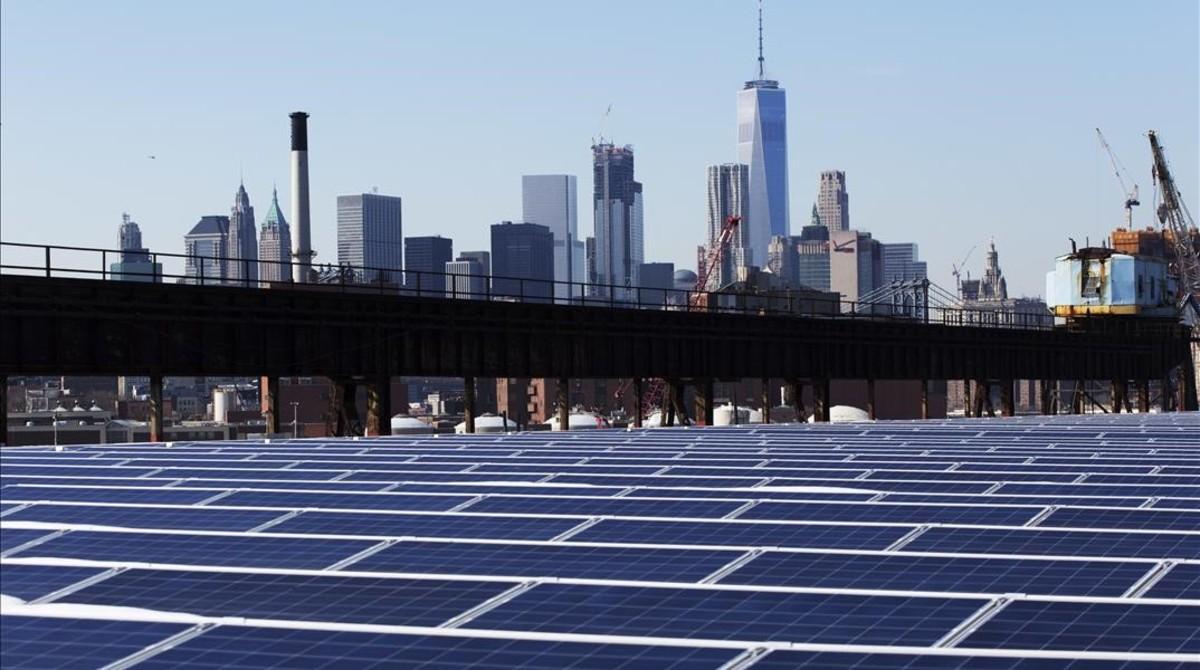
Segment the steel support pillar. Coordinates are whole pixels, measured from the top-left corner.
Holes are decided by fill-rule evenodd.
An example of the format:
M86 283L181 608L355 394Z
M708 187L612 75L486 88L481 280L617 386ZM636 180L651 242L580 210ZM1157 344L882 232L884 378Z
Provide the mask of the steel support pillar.
M969 418L977 415L973 412L972 391L972 380L968 379L964 379L963 382L964 404L964 413L965 417Z
M930 418L929 411L929 379L922 379L920 382L920 417L922 420L926 420Z
M875 383L875 379L866 379L866 392L867 396L866 400L867 408L867 418L870 420L876 420L876 404Z
M1001 409L1001 415L1005 417L1011 417L1015 415L1014 384L1014 380L1010 379L1001 379L1000 388L1001 395L1000 399Z
M695 379L695 406L694 410L697 424L707 426L712 426L714 422L714 409L713 405L714 389L714 381L710 378Z
M1200 399L1197 395L1197 382L1195 370L1190 356L1191 351L1188 347L1183 350L1189 355L1184 357L1184 362L1182 366L1182 401L1180 411L1195 411L1200 410Z
M795 415L796 422L802 423L806 420L804 403L803 398L803 384L798 380L793 379L790 383L791 402Z
M830 418L829 397L829 389L830 385L828 379L815 379L813 383L814 407L814 422L829 422Z
M149 402L148 413L150 438L150 442L161 442L165 436L163 414L163 376L159 374L150 375Z
M367 421L366 434L377 436L390 435L391 399L391 378L382 374L378 379L368 385L367 392Z
M633 387L635 395L634 428L643 428L644 413L643 398L643 377L635 377L633 381Z
M1169 374L1163 376L1161 383L1160 398L1160 409L1164 412L1168 412L1172 410L1172 389Z
M990 398L990 389L986 383L982 380L975 380L974 384L973 413L973 417L982 417L986 406L989 415L993 415Z
M263 413L266 425L265 429L268 434L277 434L281 432L281 422L279 378L263 375L260 379L260 393L262 397Z
M1140 379L1135 382L1137 387L1138 403L1138 413L1148 413L1150 408L1149 380L1145 379Z
M684 401L684 385L680 380L676 380L670 385L671 395L671 405L675 408L675 412L681 426L691 424Z
M1072 414L1082 414L1084 406L1084 382L1078 379L1075 383L1072 395Z
M464 377L464 412L465 432L473 434L475 430L476 409L475 405L476 395L476 381L475 377ZM508 428L507 423L503 426L506 433Z
M567 378L559 378L557 385L557 419L560 431L569 431L570 411L570 380Z
M770 378L762 378L761 399L762 422L765 424L770 424L770 412L772 404L770 396Z
M0 375L0 445L7 444L7 436L8 395L8 381L6 375Z

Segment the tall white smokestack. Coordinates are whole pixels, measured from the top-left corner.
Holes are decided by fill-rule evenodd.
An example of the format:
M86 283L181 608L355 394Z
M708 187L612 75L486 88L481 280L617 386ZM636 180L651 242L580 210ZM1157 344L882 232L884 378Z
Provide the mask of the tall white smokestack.
M291 199L293 254L294 259L293 274L294 281L301 283L310 281L313 253L311 246L308 165L307 154L307 119L309 115L304 112L294 112L289 115L291 120Z

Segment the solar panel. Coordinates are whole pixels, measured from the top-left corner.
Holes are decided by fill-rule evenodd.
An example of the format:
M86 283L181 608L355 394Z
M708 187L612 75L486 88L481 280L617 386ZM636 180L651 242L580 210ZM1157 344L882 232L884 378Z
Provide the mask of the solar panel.
M903 547L907 551L936 551L982 553L1027 554L1071 556L1174 558L1200 558L1200 534L1166 533L1120 533L1093 531L1064 531L1017 528L1003 529L934 527L921 534Z
M0 617L0 666L7 668L56 668L66 670L98 668L115 662L187 629L188 625L126 621L49 618L5 615Z
M714 572L741 555L739 551L725 551L593 546L576 546L479 544L405 541L387 548L356 563L354 570L397 572L419 572L536 577L579 577L588 578L695 582Z
M1145 597L1156 598L1187 599L1200 600L1200 564L1177 564L1173 566L1155 583L1143 594Z
M403 635L337 631L259 628L222 625L140 663L138 667L171 669L178 668L223 670L227 668L283 667L302 669L323 669L339 667L418 667L424 670L459 670L463 668L523 668L533 670L560 670L564 668L638 668L669 670L709 670L723 665L737 656L741 650L622 644L597 644L535 640Z
M470 627L530 630L543 632L640 635L731 640L923 645L935 642L983 604L986 600L871 596L750 591L637 587L602 587L543 583L470 621Z
M549 540L579 525L582 520L569 518L562 519L512 516L477 516L466 514L442 515L424 515L380 513L328 512L307 511L273 526L272 530L280 532L320 534L352 533L361 535L499 539Z
M120 573L71 594L69 601L73 603L114 605L203 615L401 625L435 626L511 588L513 583L458 580L412 579L230 572L199 572L133 569Z
M786 524L763 522L704 522L624 520L606 519L575 534L571 539L581 541L641 543L798 547L884 549L914 529L906 526L875 526Z
M1200 654L1200 606L1103 603L1016 601L1002 609L965 638L960 646L976 648L1063 649L1080 649L1092 651L1134 651Z
M1050 594L1063 595L1120 596L1145 575L1152 565L1147 563L895 555L867 555L766 552L721 579L721 583L834 588L957 592Z
M248 530L281 516L281 512L246 510L215 510L200 508L176 507L118 507L94 505L69 505L37 504L6 516L5 520L20 521L31 521L150 528L212 530Z
M1200 576L1200 415L1166 413L846 424L785 425L497 435L178 443L5 450L0 495L0 587L7 621L24 618L42 641L5 666L108 663L137 654L138 664L178 667L345 666L501 667L976 668L1174 668L1199 657L1195 636ZM169 625L165 631L136 638L145 625ZM123 638L127 646L86 655ZM91 630L118 623L106 637ZM1157 653L1148 666L1136 654ZM273 620L264 629L246 618Z
M5 564L3 568L3 582L0 587L5 595L16 597L26 601L37 599L84 580L105 572L105 569L84 567Z
M137 532L128 533L85 531L74 531L17 553L21 557L47 557L112 561L127 561L208 565L280 567L321 569L374 546L375 542L367 540L312 540L303 538L143 533Z

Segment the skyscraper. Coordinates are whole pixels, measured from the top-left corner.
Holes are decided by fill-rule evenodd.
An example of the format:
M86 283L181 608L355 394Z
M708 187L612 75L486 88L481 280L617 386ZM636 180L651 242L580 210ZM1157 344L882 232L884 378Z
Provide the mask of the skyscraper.
M850 229L848 209L848 194L846 188L846 177L843 171L831 170L821 172L816 210L820 224L826 227L831 231L844 231Z
M632 295L632 288L638 284L638 268L644 260L642 184L634 180L634 157L632 146L617 147L613 144L602 142L593 146L594 192L595 264L596 283L602 285L616 285L611 297L628 300ZM602 286L595 291L599 296L610 296L610 287Z
M409 290L418 291L423 294L432 289L438 290L444 282L442 277L432 275L445 272L445 265L453 261L453 243L451 239L438 236L405 237L405 285Z
M554 241L553 234L548 227L536 224L505 221L491 226L492 294L502 299L548 302L553 298L554 260Z
M110 272L113 279L119 281L162 282L162 264L152 262L148 249L142 246L142 240L140 228L127 213L123 213L119 234L121 249L120 261L110 264Z
M562 300L569 297L569 287L566 282L585 282L585 242L578 236L577 223L577 196L576 177L572 175L523 175L522 183L523 218L525 222L548 226L554 236L554 264L556 285L556 298Z
M476 258L465 258L461 256L456 260L444 263L445 281L445 291L447 296L462 299L484 300L488 297L487 275L481 262Z
M708 240L705 253L715 246L728 217L736 215L743 219L734 232L733 237L724 250L720 266L715 268L709 282L709 288L715 290L733 281L738 266L759 265L766 263L767 243L762 244L761 256L756 256L749 239L766 231L762 226L756 227L747 215L749 180L749 166L742 164L724 164L707 166L707 210Z
M894 282L907 282L917 280L923 280L927 278L927 268L925 262L918 260L918 245L914 243L883 243L881 247L883 272L882 286Z
M738 123L737 161L749 166L749 191L746 223L751 233L747 243L757 258L765 259L770 238L776 235L789 235L789 228L786 117L786 94L777 81L765 79L762 43L762 16L760 5L758 43L758 78L745 83L738 95L737 117Z
M239 184L231 212L227 234L226 252L230 258L226 266L227 278L230 282L248 285L258 282L258 246L254 212L243 184Z
M259 235L259 251L260 265L259 278L261 282L287 282L293 277L289 264L291 258L291 238L289 226L279 207L277 191L273 189L271 205L262 223Z
M222 284L227 276L226 258L228 241L229 217L217 215L202 216L185 237L185 283L208 284Z
M457 260L473 260L479 263L482 270L482 274L486 276L491 276L491 255L490 251L463 251L458 254Z
M337 196L338 246L338 264L352 266L361 271L358 278L367 282L398 282L403 265L402 217L401 212L402 201L399 196L364 194Z
M842 293L842 300L855 301L881 286L883 273L881 247L880 243L871 237L870 233L854 230L830 231L829 246L831 281L830 289Z

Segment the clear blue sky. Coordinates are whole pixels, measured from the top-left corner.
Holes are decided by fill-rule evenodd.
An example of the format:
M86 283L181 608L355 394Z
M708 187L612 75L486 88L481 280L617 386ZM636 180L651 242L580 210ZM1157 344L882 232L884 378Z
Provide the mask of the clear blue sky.
M645 184L646 258L691 267L704 233L704 167L735 156L735 94L755 68L755 4L742 1L474 2L100 2L4 0L0 16L0 231L4 240L116 247L121 211L130 211L153 250L182 252L182 235L204 214L228 213L241 172L261 219L276 181L287 208L289 111L309 110L314 243L321 261L335 261L335 195L370 190L404 196L404 234L453 236L456 251L487 247L488 224L520 217L520 175L566 171L579 176L581 230L591 233L590 141L608 104L614 107L605 134L635 146L638 178ZM1143 189L1140 223L1151 223L1148 128L1159 129L1187 203L1199 214L1200 22L1196 0L1116 1L1077 0L773 2L766 5L766 70L788 90L792 230L806 223L820 169L847 171L852 224L886 241L917 241L934 280L950 287L950 265L994 235L1012 293L1039 294L1053 256L1067 249L1067 237L1099 239L1122 220L1121 193L1093 134L1099 125ZM970 261L973 275L982 268L982 247Z

